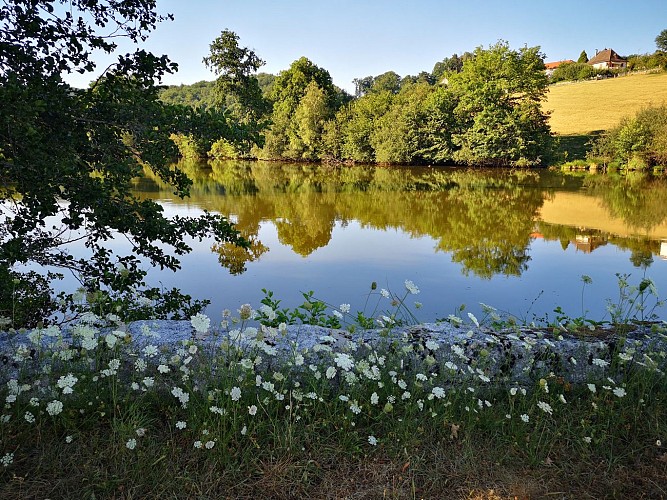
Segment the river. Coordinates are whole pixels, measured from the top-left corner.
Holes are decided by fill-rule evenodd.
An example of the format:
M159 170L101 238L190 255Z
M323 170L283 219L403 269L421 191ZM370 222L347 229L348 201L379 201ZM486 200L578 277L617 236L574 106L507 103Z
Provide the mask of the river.
M407 298L417 318L429 322L458 311L459 305L480 316L480 301L525 320L555 318L554 308L560 307L568 316L608 320L607 299L618 301L617 273L630 275L630 283L637 283L646 275L664 292L667 282L667 179L640 174L619 175L571 174L541 170L491 170L417 167L337 166L267 162L228 161L207 163L183 162L179 165L194 181L189 199L178 200L167 186L149 175L136 182L135 194L159 201L170 215L195 215L207 210L227 216L253 245L248 252L209 241L193 243L194 252L182 259L182 270L175 274L151 272L148 279L212 301L206 312L216 321L224 308L236 309L245 302L258 308L265 287L290 308L302 303L301 292L314 291L316 297L332 305L351 304L352 311L390 310L390 303L378 295L382 287L403 296L405 279L413 281L421 291ZM590 276L592 284L583 284L582 275ZM371 283L378 285L370 299Z

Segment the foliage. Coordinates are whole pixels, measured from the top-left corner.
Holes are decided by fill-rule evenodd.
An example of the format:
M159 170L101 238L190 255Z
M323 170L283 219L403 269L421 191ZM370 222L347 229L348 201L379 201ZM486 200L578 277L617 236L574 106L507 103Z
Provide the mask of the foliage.
M552 141L546 115L540 108L540 102L544 99L548 82L544 70L543 56L537 47L512 50L506 42L499 42L486 50L480 47L475 50L473 58L465 63L462 72L450 75L449 84L457 103L454 112L457 118L457 131L453 136L453 142L459 148L454 154L454 160L471 165L519 165L524 166L541 164L551 153Z
M594 145L589 157L603 163L618 162L625 165L645 168L657 165L667 165L667 112L667 106L663 105L658 107L650 107L639 111L634 117L624 119L619 125L600 137Z
M667 52L656 51L654 54L644 54L630 55L628 58L628 70L632 71L645 70L667 70Z
M587 63L589 59L587 54L585 50L582 50L582 51L578 58L576 62L579 63Z
M574 63L564 63L558 66L553 72L550 78L553 83L561 81L579 81L594 78L598 75L605 74L608 70L599 70L586 63L578 62Z
M111 54L115 51L114 37L123 36L138 44L164 18L155 13L155 1L97 2L72 1L71 10L56 9L52 0L30 2L4 2L0 9L3 42L0 48L0 163L1 193L5 218L0 227L0 270L21 281L20 290L38 289L43 283L31 273L20 272L17 266L32 263L47 269L59 268L73 272L89 292L100 291L110 297L145 297L142 264L177 270L178 257L190 250L188 239L212 235L220 241L238 242L237 233L225 219L207 214L198 218L165 218L162 207L151 201L137 199L130 191L134 177L143 176L144 166L170 186L180 196L187 196L190 182L184 173L168 165L177 152L170 136L175 133L219 136L222 122L205 111L165 105L158 100L159 90L154 82L177 68L166 56L158 57L139 49L131 54L122 55L87 89L75 89L64 83L61 75L68 72L91 73L95 68L91 53L99 51ZM104 242L119 233L130 241L132 256L114 256ZM13 295L4 287L0 306L4 312L10 311ZM66 246L77 241L85 245L84 255L74 257ZM117 279L116 265L128 270L122 280ZM40 298L36 309L42 313L45 307Z
M667 29L663 30L656 36L655 41L657 49L662 52L667 52Z
M232 105L228 108L232 114L244 127L245 134L244 149L249 151L253 145L261 145L262 141L260 134L267 124L263 119L270 109L270 104L264 97L258 81L254 74L265 63L251 49L239 47L238 43L239 37L233 31L223 30L220 36L213 41L210 46L210 55L204 58L204 63L218 75L215 85L214 95L217 105L221 106L229 103L231 98Z
M315 65L307 58L303 57L293 62L288 70L281 72L273 83L269 97L273 103L273 111L271 117L272 124L266 135L266 142L261 155L267 158L319 159L324 124L335 112L342 103L340 91L333 85L330 74L325 70Z

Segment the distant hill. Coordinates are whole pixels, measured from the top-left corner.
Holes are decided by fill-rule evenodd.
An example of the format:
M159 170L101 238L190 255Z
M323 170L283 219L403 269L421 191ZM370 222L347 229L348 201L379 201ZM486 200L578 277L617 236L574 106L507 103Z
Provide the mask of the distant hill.
M188 85L169 86L162 90L160 94L161 100L168 104L175 104L186 105L194 107L203 107L207 108L213 106L214 102L214 81L201 81L196 83ZM257 73L257 77L262 92L266 95L272 86L275 79L275 75L267 73Z
M546 101L543 105L543 110L551 112L550 123L552 130L558 135L582 134L609 129L617 125L623 117L633 116L640 108L667 103L667 71L662 73L633 75L607 79L568 83L561 83L550 86Z

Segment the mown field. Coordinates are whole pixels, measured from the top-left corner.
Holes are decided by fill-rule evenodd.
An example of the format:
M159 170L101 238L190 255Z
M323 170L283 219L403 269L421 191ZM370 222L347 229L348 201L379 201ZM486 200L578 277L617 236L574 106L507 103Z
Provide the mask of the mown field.
M550 122L552 130L559 135L573 135L588 134L594 131L606 130L618 124L623 117L633 115L642 107L667 103L667 72L666 73L633 75L603 80L556 84L551 86L547 95L547 99L543 105L544 109L551 112Z

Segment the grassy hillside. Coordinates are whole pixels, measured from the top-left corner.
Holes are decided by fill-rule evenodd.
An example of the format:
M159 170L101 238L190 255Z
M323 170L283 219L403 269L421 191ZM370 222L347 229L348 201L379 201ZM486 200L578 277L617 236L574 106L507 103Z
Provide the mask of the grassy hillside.
M560 135L588 134L593 131L605 130L617 125L623 117L634 115L638 110L651 104L656 105L667 103L667 73L626 76L604 80L557 84L550 86L546 101L543 105L544 109L551 112L550 123L553 131Z

